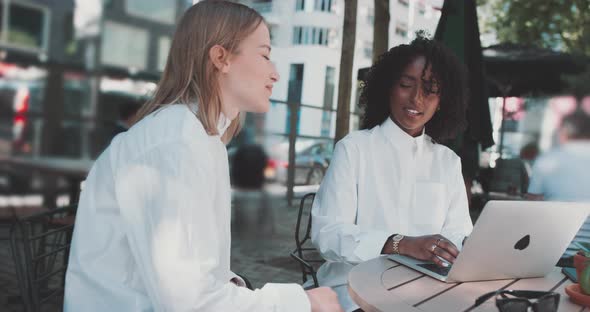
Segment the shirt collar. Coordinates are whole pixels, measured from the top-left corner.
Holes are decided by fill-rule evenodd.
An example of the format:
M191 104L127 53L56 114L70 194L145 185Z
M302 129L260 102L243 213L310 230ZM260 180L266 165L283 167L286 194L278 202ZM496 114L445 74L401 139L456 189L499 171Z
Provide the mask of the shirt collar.
M220 113L219 118L217 124L218 135L222 137L231 124L232 120L228 118L221 112ZM198 104L196 103L192 103L188 105L192 113L196 115L197 113L198 108Z
M425 138L425 128L423 129L421 134L417 137L413 137L404 131L388 117L380 126L385 136L393 145L400 145L405 147L409 147L413 151L415 150L419 155L422 151L423 147Z
M232 121L228 118L222 113L220 113L219 119L217 124L217 128L219 135L219 136L223 136L225 132L229 127Z

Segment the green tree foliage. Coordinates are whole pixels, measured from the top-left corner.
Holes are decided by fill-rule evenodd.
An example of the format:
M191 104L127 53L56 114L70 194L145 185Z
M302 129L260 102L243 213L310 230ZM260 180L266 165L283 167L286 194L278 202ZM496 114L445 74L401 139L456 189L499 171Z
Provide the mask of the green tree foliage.
M502 42L512 42L524 44L531 44L537 46L561 51L590 56L590 0L480 0L478 4L483 5L489 5L493 12L484 24L485 28L491 28L496 31L498 39Z
M590 65L587 61L590 57L590 0L478 0L478 6L486 10L488 14L479 14L484 20L480 22L482 33L495 32L499 42L510 42L540 47L573 54L573 55L585 57L586 61L586 71L578 75L566 75L562 77L569 86L569 92L578 96L583 96L590 93Z

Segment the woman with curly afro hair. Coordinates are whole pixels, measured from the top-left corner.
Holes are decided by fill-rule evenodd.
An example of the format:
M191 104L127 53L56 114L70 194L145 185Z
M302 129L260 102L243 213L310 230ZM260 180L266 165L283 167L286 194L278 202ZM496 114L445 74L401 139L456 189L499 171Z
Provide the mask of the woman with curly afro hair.
M364 110L362 130L351 133L337 143L332 161L315 199L312 210L312 241L327 261L317 272L320 285L334 287L346 312L359 308L350 298L347 291L347 275L354 264L385 254L400 254L446 266L454 262L465 238L472 230L460 159L453 151L438 142L453 138L465 126L466 92L464 66L450 50L420 33L411 43L394 47L380 57L370 70L361 94L361 104Z

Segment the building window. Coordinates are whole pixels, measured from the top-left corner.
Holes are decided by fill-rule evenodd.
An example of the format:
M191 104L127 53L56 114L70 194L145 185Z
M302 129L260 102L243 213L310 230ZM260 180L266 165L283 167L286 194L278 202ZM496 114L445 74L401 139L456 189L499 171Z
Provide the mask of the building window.
M28 50L40 51L47 50L49 39L49 28L50 12L48 8L39 5L33 4L4 1L0 5L0 42L12 47Z
M272 11L272 4L273 6L272 0L257 0L252 3L252 8L258 12L261 13L267 13Z
M295 26L293 30L293 45L320 45L327 46L332 44L334 33L333 35L333 30L328 28L310 27Z
M330 135L332 116L332 107L334 102L335 80L335 68L327 65L326 70L324 89L324 99L322 117L321 131L321 135L326 137Z
M317 11L328 12L332 12L332 8L333 0L315 0L314 9Z
M402 5L403 6L408 7L409 5L409 1L407 0L398 0L398 3Z
M165 67L167 60L167 59L171 44L171 38L166 36L163 36L158 39L158 54L157 59L158 61L157 68L159 71L163 71Z
M276 26L269 26L269 33L271 45L276 45L276 34L275 34L277 30Z
M296 0L296 11L309 11L330 12L334 12L334 2L337 0Z
M104 21L103 38L101 48L101 55L102 63L107 65L116 66L138 70L145 70L147 66L147 60L149 51L148 46L149 34L147 29L140 28L111 21Z
M296 11L304 11L305 9L305 0L297 0L296 3Z
M418 2L418 11L419 15L424 16L426 12L426 7L424 3L420 2L419 4Z
M176 16L177 6L177 0L125 0L125 9L128 14L157 22L169 24L174 24Z
M287 96L287 102L292 103L301 103L302 95L302 91L304 72L304 64L291 64L290 67ZM285 133L290 133L291 123L291 115L290 117L291 110L287 110ZM297 123L295 126L295 132L299 134L299 127L301 118L301 110L297 110L298 117L297 119Z
M400 36L406 38L408 34L407 26L404 24L397 24L395 29L395 33Z
M297 26L293 28L293 38L292 42L294 45L302 43L301 42L301 37L302 27Z
M302 27L302 44L311 44L311 27Z

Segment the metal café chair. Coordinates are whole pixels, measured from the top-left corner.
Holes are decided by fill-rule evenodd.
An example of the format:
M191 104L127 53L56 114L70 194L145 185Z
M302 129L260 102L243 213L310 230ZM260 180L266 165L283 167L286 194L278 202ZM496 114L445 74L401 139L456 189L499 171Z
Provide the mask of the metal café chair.
M317 278L316 270L325 260L322 259L315 247L312 246L310 241L311 225L312 218L311 213L311 208L315 197L315 193L307 193L301 200L297 220L295 231L295 237L296 249L291 252L290 256L299 263L301 268L303 284L307 282L309 275L313 280L314 287L318 287L319 285Z
M17 219L11 228L10 235L11 250L15 264L20 293L27 312L33 312L40 311L42 306L48 302L55 303L51 299L63 296L66 272L72 234L74 226L75 214L77 206L73 205L27 216Z

